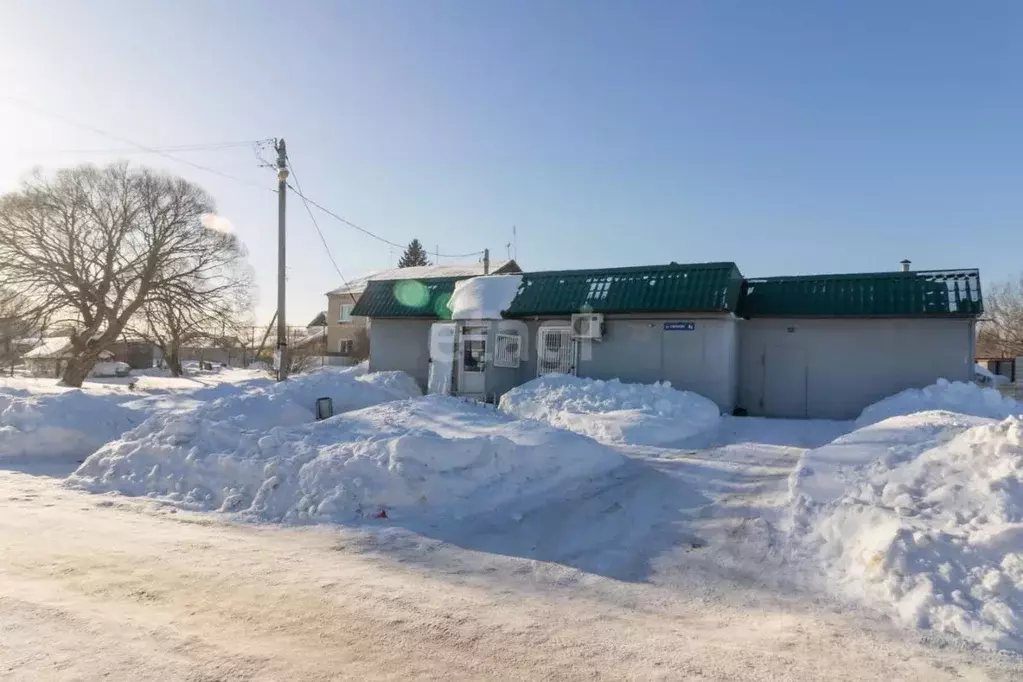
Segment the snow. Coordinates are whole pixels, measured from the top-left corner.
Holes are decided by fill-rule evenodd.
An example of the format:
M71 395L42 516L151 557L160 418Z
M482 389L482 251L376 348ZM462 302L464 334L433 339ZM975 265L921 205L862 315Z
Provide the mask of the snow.
M319 341L325 340L327 327L323 326L311 326L298 330L303 336L297 336L289 340L289 345L294 348L300 348Z
M56 357L61 355L69 348L71 343L69 337L53 337L44 339L41 343L26 353L23 357L28 359L35 358L43 358Z
M51 337L43 339L41 344L24 354L23 358L30 359L61 358L66 356L69 352L71 347L71 339L68 337ZM105 359L113 358L113 353L109 351L104 351L100 353L100 358Z
M559 374L547 374L513 389L502 396L499 407L502 411L520 418L541 420L590 437L602 442L638 445L660 445L681 440L715 427L719 423L720 411L716 404L704 397L692 392L673 389L669 382L649 384L628 384L616 380L604 381Z
M940 378L936 383L921 389L909 389L884 399L865 408L856 421L857 426L864 426L884 420L890 417L932 410L945 410L962 414L998 419L1002 419L1008 416L1023 413L1023 405L1001 394L997 390L990 388L982 388L973 383L959 382L951 382Z
M91 376L96 377L123 377L128 376L131 372L131 367L127 363L115 361L100 361L95 364L91 372Z
M107 397L91 395L77 389L60 393L26 394L0 388L0 459L34 456L59 458L82 459L107 442L119 438L121 434L135 427L142 419L140 414L118 404Z
M975 377L977 381L987 386L992 386L996 387L1005 384L1010 383L1010 378L1006 376L994 373L979 363L975 365Z
M384 509L388 518L465 517L563 488L621 465L625 459L612 450L583 437L533 422L516 420L487 407L447 397L431 396L410 401L385 403L315 423L258 430L249 413L228 416L225 403L163 421L155 419L92 455L69 480L70 485L93 491L165 497L188 508L241 513L254 519L298 523L333 521L347 522L374 516ZM392 378L377 385L400 384Z
M328 293L337 294L357 293L365 290L370 281L379 280L383 281L396 280L462 277L472 277L484 275L484 265L481 261L476 263L448 264L439 264L402 268L394 268L372 272L368 275L347 281L346 285ZM507 266L512 261L506 260L491 261L490 272L496 272Z
M225 370L209 375L210 381L160 376L162 370L141 371L141 376L87 382L82 390L60 387L54 379L0 378L0 458L42 457L80 460L152 417L159 423L176 419L181 413L217 419L233 418L254 428L269 428L275 425L304 423L313 420L316 398L332 397L335 413L421 394L413 379L400 372L366 374L364 365L350 368L329 368L295 377L281 385L247 370Z
M500 320L504 310L508 309L517 293L522 281L522 276L516 274L475 277L457 282L448 304L451 310L451 319L459 320L472 319L481 319Z
M52 454L85 460L64 485L63 494L116 493L89 505L150 505L161 513L222 512L221 518L300 524L333 523L351 553L367 547L401 565L475 585L501 575L500 589L516 579L532 590L539 579L552 594L602 604L654 603L667 614L684 600L717 609L732 603L736 623L756 612L803 619L825 607L847 614L883 612L935 642L1023 653L1023 417L1015 415L1017 404L972 385L946 382L898 394L867 408L857 423L722 417L708 399L661 384L641 386L551 374L506 393L499 410L445 396L421 397L413 379L401 372L367 373L365 364L352 368L324 368L280 384L243 369L176 379L149 373L132 392L121 379L90 383L81 391L58 387L53 380L0 379L0 469L18 469L17 458ZM337 416L317 423L312 410L319 397L332 397ZM263 530L245 541L260 547ZM76 513L88 497L71 497ZM831 635L848 637L847 628L834 628ZM827 621L803 620L810 629ZM183 541L174 550L193 552Z
M766 589L757 575L774 571L766 562L725 562L737 548L769 545L762 518L746 519L750 487L771 487L797 455L792 448L763 448L760 441L799 434L812 422L724 418L723 427L741 427L742 456L724 457L720 448L678 454L681 461L632 459L590 496L570 495L517 521L505 514L443 527L463 532L454 538L428 528L413 532L384 518L357 525L280 526L232 524L230 516L188 511L145 498L87 494L61 486L59 479L0 468L0 650L5 680L68 682L75 680L296 680L322 682L339 679L718 680L830 680L1023 680L1023 659L977 651L936 635L925 639L887 626L860 609L838 608L816 595ZM676 473L695 477L710 467L696 494ZM708 534L712 522L720 525L721 535Z
M332 670L352 668L352 646L359 647L362 678L424 676L417 660L439 661L435 676L593 677L755 679L940 679L944 677L1020 679L1023 661L967 648L957 640L1018 651L1020 512L1020 423L947 412L901 415L848 433L851 422L720 417L685 441L685 448L611 445L488 407L442 396L419 397L413 381L401 373L370 374L362 367L329 368L279 384L255 373L231 369L176 379L149 372L131 392L123 379L88 383L82 392L59 387L53 380L1 379L0 395L25 401L96 399L145 422L102 445L64 485L69 469L0 459L0 544L19 560L0 563L0 629L9 633L7 670L20 679L43 679L61 663L62 678L129 677L144 660L154 679L220 676L226 668L253 678L287 675L326 680ZM572 407L579 419L631 410L655 416L658 396L677 401L673 388L597 382L572 395L573 378L547 377L556 416ZM395 659L373 643L396 633L429 657ZM314 400L331 395L337 411L363 407L317 423L312 417ZM877 609L926 632L926 637L878 626ZM274 521L283 524L237 527L232 520ZM68 403L64 412L87 415L92 407ZM256 641L260 656L229 643ZM544 391L522 403L536 409ZM132 613L131 624L105 615ZM452 637L433 637L439 622ZM173 639L150 637L154 627ZM691 408L676 419L691 423ZM352 623L343 633L330 623Z
M910 627L951 633L985 648L1023 652L1023 423L1018 416L1002 420L944 411L931 411L894 417L866 426L804 455L790 481L793 542L822 568L824 584L840 595L882 610ZM977 413L988 402L960 400L959 406ZM962 398L963 388L952 388L955 397ZM942 404L954 403L947 394Z

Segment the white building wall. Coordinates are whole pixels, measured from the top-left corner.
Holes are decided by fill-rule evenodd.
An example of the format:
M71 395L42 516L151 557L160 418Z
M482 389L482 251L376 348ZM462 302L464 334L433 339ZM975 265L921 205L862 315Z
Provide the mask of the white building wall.
M736 403L738 377L737 320L730 315L707 316L682 315L669 318L642 318L609 316L606 320L606 330L602 341L590 343L588 354L585 345L580 349L577 362L578 376L602 379L617 378L624 382L643 383L669 380L674 388L696 392L714 401L726 413L731 413ZM665 326L681 322L692 322L693 329L672 329Z
M425 392L429 373L429 331L432 320L412 319L394 319L374 318L369 326L370 344L369 371L403 371L413 377Z
M739 404L754 416L854 419L864 407L880 399L908 388L924 387L939 378L967 381L973 377L974 320L952 319L788 319L760 318L740 322L740 344Z

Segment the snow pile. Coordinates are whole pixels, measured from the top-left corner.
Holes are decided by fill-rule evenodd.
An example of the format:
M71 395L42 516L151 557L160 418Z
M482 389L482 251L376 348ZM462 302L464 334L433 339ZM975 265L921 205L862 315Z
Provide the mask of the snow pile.
M69 480L70 485L97 492L116 491L130 495L158 495L193 509L239 512L256 519L296 523L352 521L386 512L387 518L409 520L443 516L460 517L487 511L509 502L520 506L620 465L624 459L610 449L585 438L534 422L514 420L492 409L446 397L431 397L378 405L319 422L264 431L246 429L231 421L180 418L165 422L159 430L147 429L154 419L121 441L110 444L90 457Z
M200 405L187 417L201 423L231 422L236 427L252 430L266 430L279 426L295 426L314 421L316 400L327 396L332 400L334 415L386 402L420 396L422 391L410 376L400 371L365 373L358 367L344 369L327 367L313 372L293 376L286 383L254 382L254 389L246 391L228 387L221 397ZM154 432L179 419L180 414L156 414L143 428Z
M106 395L93 395L77 390L63 392L32 394L26 391L0 393L0 458L11 457L40 456L79 459L84 458L108 441L114 440L138 425L145 415L118 405L118 396Z
M975 365L974 373L975 381L985 386L992 386L996 387L1005 384L1010 383L1010 378L1006 376L994 373L979 363Z
M853 431L824 446L806 451L802 456L795 471L790 477L790 496L793 501L802 498L813 504L828 504L840 498L849 487L857 485L872 472L885 471L916 458L923 452L947 442L970 428L990 423L990 419L944 411L929 411L894 417Z
M985 647L1023 652L1023 421L1017 416L1001 421L945 412L930 412L894 418L863 428L809 454L792 482L795 537L823 568L826 581L842 594L885 610L909 626L948 632Z
M127 363L114 361L99 361L94 366L91 372L91 376L97 378L120 377L128 376L131 372L131 367Z
M1002 419L1008 416L1023 413L1023 405L1000 394L997 390L990 388L982 388L973 383L959 382L951 382L940 378L936 383L922 389L909 389L884 399L865 408L856 421L856 425L861 427L881 421L890 417L932 410L942 410L983 417Z
M511 274L509 275L495 275L475 277L457 282L448 304L451 311L451 319L459 320L472 319L501 319L503 311L509 308L518 291L522 281L522 275Z
M680 440L714 427L720 422L720 411L715 403L693 392L674 390L668 382L649 384L626 384L618 380L602 381L560 374L548 374L513 389L501 398L500 409L519 418L538 419L591 437L603 442L645 445L657 445Z

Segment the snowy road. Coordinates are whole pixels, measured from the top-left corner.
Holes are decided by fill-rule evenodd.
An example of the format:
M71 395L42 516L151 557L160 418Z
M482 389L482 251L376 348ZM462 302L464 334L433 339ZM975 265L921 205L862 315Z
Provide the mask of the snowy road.
M738 548L768 542L759 526L746 524L740 509L773 491L795 455L794 448L777 447L774 460L764 457L758 479L738 476L728 461L711 464L707 451L660 460L595 494L585 505L610 517L603 556L572 551L570 537L559 561L537 561L516 550L498 555L398 530L363 532L327 527L300 529L233 525L214 515L176 512L147 501L94 496L61 488L59 478L21 472L10 462L0 476L0 680L190 680L481 679L860 680L1021 679L1023 666L1013 659L924 643L880 618L839 612L804 596L764 588L761 582L728 567L728 552L715 549L727 535ZM692 512L694 521L683 525L698 541L650 557L643 576L624 573L611 551L627 535L668 532ZM703 499L672 499L672 483L694 475L716 482L720 505L702 508ZM550 527L532 548L535 554L555 554L559 529ZM749 459L753 451L733 444L719 451L724 458ZM655 476L662 486L651 488L642 476Z

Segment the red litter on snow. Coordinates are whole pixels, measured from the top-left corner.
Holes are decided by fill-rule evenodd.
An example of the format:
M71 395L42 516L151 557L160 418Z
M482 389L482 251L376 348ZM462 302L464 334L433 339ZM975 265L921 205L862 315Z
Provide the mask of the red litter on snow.
M388 517L385 509L381 509L378 513L374 515L375 518L382 519L387 519Z

